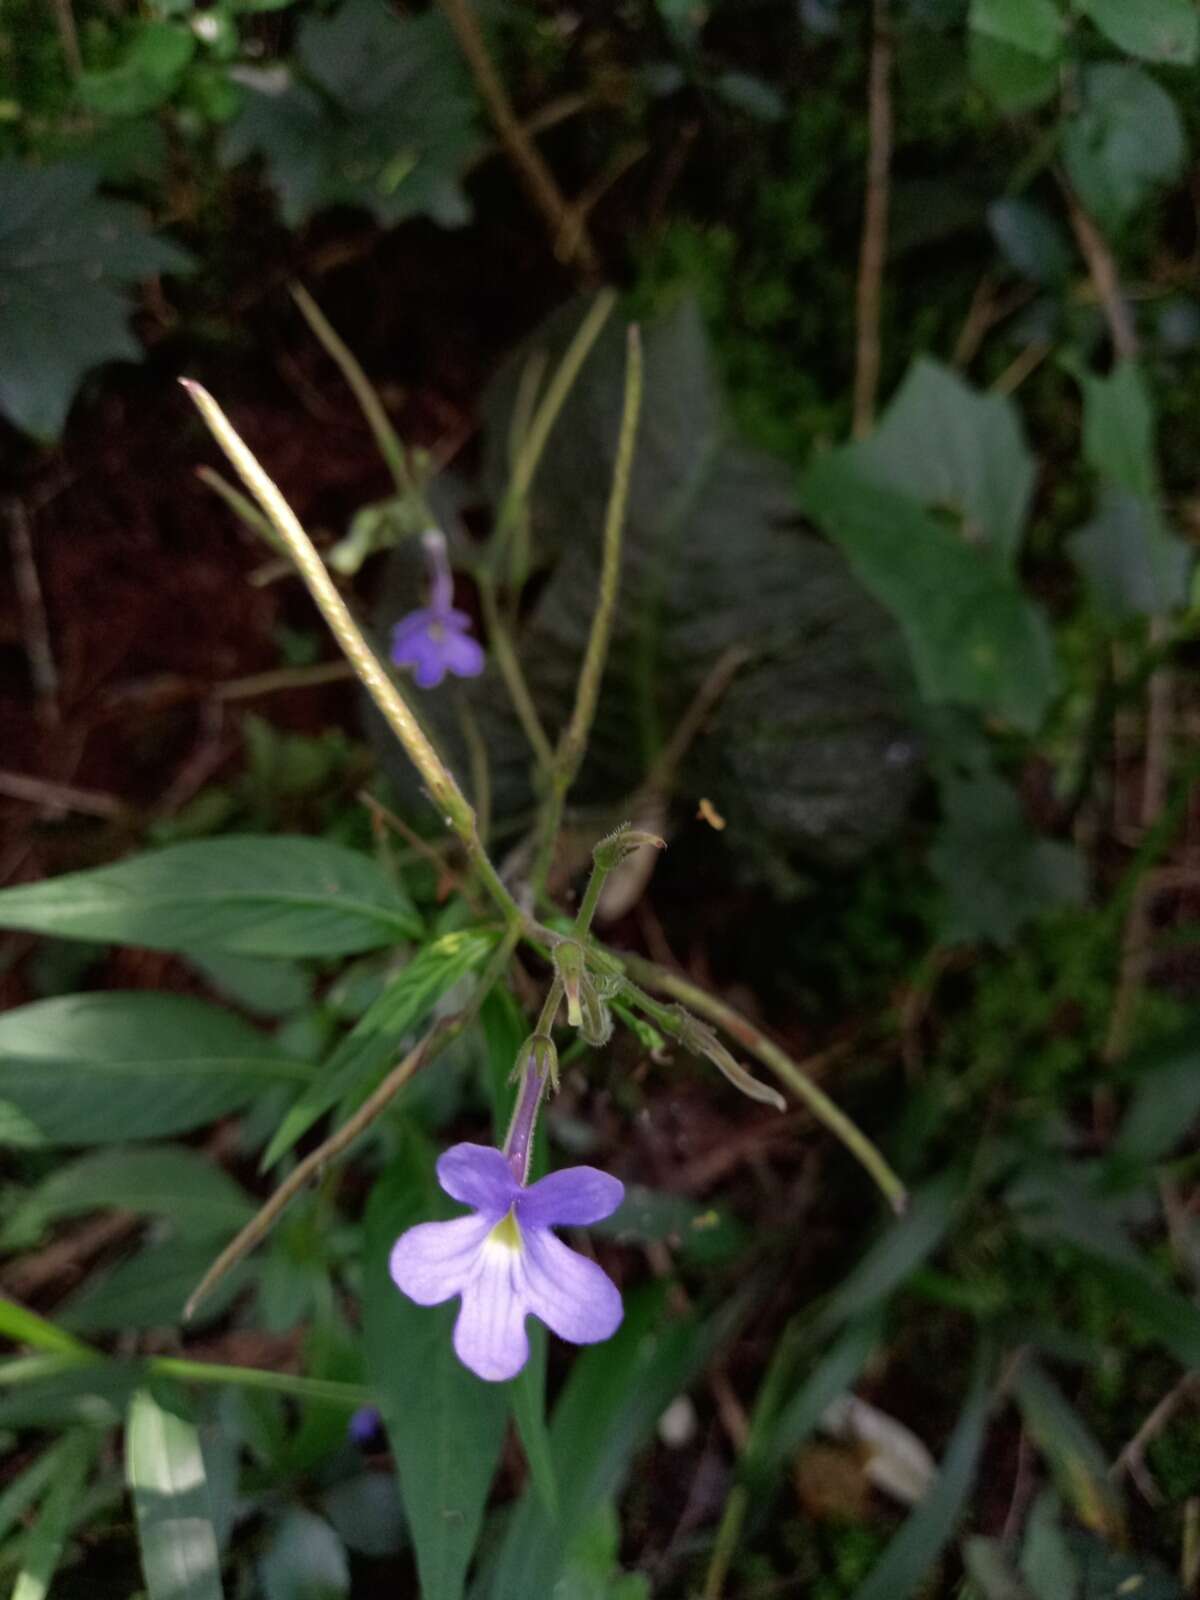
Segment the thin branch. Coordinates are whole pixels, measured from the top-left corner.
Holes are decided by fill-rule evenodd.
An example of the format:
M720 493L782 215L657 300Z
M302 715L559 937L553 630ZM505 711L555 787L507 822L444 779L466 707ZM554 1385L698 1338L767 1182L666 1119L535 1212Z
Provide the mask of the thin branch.
M58 810L93 816L117 822L132 822L135 812L119 798L103 792L79 788L29 775L0 770L0 794L54 811Z
M562 193L550 169L517 116L493 62L484 37L469 0L439 0L442 8L453 30L501 142L530 197L547 222L556 258L574 262L586 278L592 281L600 276L600 262L588 231Z
M603 535L602 558L598 600L580 672L572 715L558 742L551 771L549 790L544 803L531 878L535 898L544 886L549 873L567 795L574 782L587 747L608 654L613 618L619 593L624 524L628 503L642 394L642 356L640 331L635 323L627 329L627 363L622 415Z
M337 589L317 551L277 486L269 477L210 394L197 382L181 380L224 452L287 547L311 595L344 654L417 769L446 824L460 838L475 869L509 925L522 925L527 921L480 844L473 809L424 732L408 703L366 640Z
M1130 310L1122 292L1116 263L1104 237L1073 191L1064 173L1058 171L1057 176L1066 200L1069 219L1109 328L1114 350L1119 359L1136 359L1139 349L1139 343Z
M27 658L34 689L37 720L49 729L61 724L61 713L58 701L58 674L53 652L43 592L36 562L28 514L21 501L14 499L7 502L10 548Z
M860 439L870 432L874 419L881 366L880 333L882 290L887 244L892 138L891 78L893 55L888 0L873 0L873 35L869 76L869 102L867 180L856 299L857 341L853 409L853 434Z
M356 676L353 667L343 659L305 667L279 668L230 680L216 686L212 692L214 699L227 703L287 690L305 689L349 680Z
M353 393L374 437L379 452L391 473L400 495L413 495L415 488L406 453L377 392L358 361L304 287L298 283L291 286L292 296L313 333L336 364Z

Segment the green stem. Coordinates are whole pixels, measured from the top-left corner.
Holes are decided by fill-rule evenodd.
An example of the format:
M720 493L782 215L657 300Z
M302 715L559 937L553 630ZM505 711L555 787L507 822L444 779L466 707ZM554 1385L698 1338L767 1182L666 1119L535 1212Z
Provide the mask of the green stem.
M140 1359L138 1365L149 1373L203 1384L225 1384L280 1393L294 1397L343 1406L348 1410L369 1403L372 1398L371 1391L361 1386L333 1380L311 1378L263 1369L170 1357L154 1356ZM16 1359L0 1366L0 1385L9 1386L59 1376L71 1371L89 1368L110 1368L121 1364L88 1345L76 1353Z
M651 988L679 1000L720 1027L754 1056L805 1104L816 1119L835 1135L864 1167L898 1214L903 1212L908 1201L904 1185L878 1149L786 1052L729 1005L679 974L639 956L622 952L618 958L632 977Z
M485 569L478 573L478 587L490 645L514 708L541 771L548 772L553 763L554 752L537 712L506 623L501 614L492 573Z
M535 897L546 884L567 796L574 782L587 747L607 657L619 589L623 536L642 393L642 353L639 329L635 323L627 329L627 362L621 423L603 535L602 558L598 600L580 672L572 715L556 749L542 815L531 880Z
M374 437L378 449L390 471L398 491L403 496L418 496L404 448L376 391L358 361L302 285L294 284L291 289L292 296L313 333L336 364L354 395Z

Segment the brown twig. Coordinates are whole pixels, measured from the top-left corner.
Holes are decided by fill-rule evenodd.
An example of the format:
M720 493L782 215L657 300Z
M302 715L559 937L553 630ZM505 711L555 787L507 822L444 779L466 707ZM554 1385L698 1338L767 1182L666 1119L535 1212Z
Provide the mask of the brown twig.
M1105 239L1074 193L1064 173L1058 171L1057 177L1066 199L1069 219L1109 328L1115 353L1119 359L1135 359L1138 353L1138 340L1128 305L1122 293L1115 261Z
M869 76L869 102L867 180L856 299L857 339L853 405L853 431L855 438L863 438L873 426L881 366L880 330L882 290L887 243L892 138L891 76L893 56L888 0L873 0L873 36Z
M37 805L51 811L73 812L119 822L130 822L135 813L118 797L103 792L77 788L69 785L14 772L0 771L0 795Z
M1136 1481L1144 1497L1152 1504L1161 1504L1161 1496L1145 1468L1144 1461L1145 1450L1163 1430L1184 1401L1195 1397L1200 1378L1196 1373L1187 1373L1159 1401L1149 1413L1130 1440L1124 1445L1110 1469L1110 1478L1117 1479L1126 1471Z
M547 222L557 258L574 262L589 282L600 277L600 262L586 226L564 197L550 169L517 116L493 62L483 34L469 0L439 0L442 8L453 30L501 142L530 197Z

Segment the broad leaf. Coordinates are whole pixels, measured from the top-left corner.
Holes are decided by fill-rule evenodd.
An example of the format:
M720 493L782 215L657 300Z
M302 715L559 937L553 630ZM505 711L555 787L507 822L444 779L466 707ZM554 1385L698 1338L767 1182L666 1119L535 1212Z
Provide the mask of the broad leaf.
M459 182L477 146L473 100L462 59L446 21L438 11L415 17L399 17L378 0L348 0L331 17L313 13L301 22L298 40L299 73L284 67L237 74L245 89L245 106L224 141L224 159L234 163L257 151L266 158L268 178L279 191L284 219L294 226L322 207L340 203L364 207L386 227L414 214L426 214L446 227L462 224L470 216Z
M949 509L963 518L963 534L969 544L986 544L1010 561L1017 554L1034 484L1035 468L1015 406L1006 396L976 392L951 370L924 356L915 362L872 436L853 452L863 472L884 486L906 493L925 506Z
M23 1144L93 1144L161 1137L201 1126L246 1104L269 1087L308 1081L310 1069L283 1055L270 1040L229 1013L186 997L137 991L59 997L16 1008L0 1016L0 1142Z
M87 108L103 116L140 117L153 110L172 96L196 50L196 36L190 27L163 21L149 21L139 24L119 64L107 70L82 72L78 82L79 97Z
M679 783L685 793L708 795L738 840L738 868L779 874L790 854L852 860L898 826L916 775L917 751L903 716L904 666L901 643L835 549L796 530L797 508L789 473L770 459L741 449L731 438L697 310L689 301L644 329L645 397L634 462L615 629L593 736L575 798L604 808L626 806L727 650L752 650L687 755ZM625 360L625 333L610 320L563 408L532 490L532 548L546 580L519 634L521 659L545 725L554 737L567 720L597 593L600 539L617 438ZM467 689L489 747L496 815L516 818L531 805L529 753L498 675L492 667ZM531 349L560 354L580 318L575 304L552 318L504 369L486 400L487 487L498 501L506 481L505 448L514 396ZM417 603L422 577L411 541L396 551L381 613L388 622ZM422 701L448 752L462 747L454 694L436 690ZM401 785L412 782L381 743L381 756Z
M1083 449L1086 460L1101 477L1131 493L1151 500L1158 494L1158 476L1155 455L1155 421L1151 398L1142 367L1137 361L1124 359L1105 376L1084 375Z
M1061 906L1083 904L1086 888L1084 861L1071 845L1037 836L1025 820L1016 791L992 773L947 778L941 785L944 818L929 859L945 898L939 922L939 937L948 944L990 941L1009 946L1023 925L1035 916Z
M45 440L59 434L73 396L84 374L106 360L141 360L142 349L129 330L129 288L138 281L159 273L190 271L192 259L175 244L149 235L138 211L127 203L97 198L95 172L67 164L40 168L0 161L0 409L19 427Z
M1063 29L1063 17L1053 0L972 0L968 23L972 29L1044 59L1054 58L1060 52Z
M185 1304L211 1264L215 1253L211 1240L183 1238L153 1244L103 1274L93 1274L55 1314L63 1327L76 1333L125 1332L180 1327ZM251 1279L257 1264L243 1261L226 1274L189 1320L188 1329L197 1329L219 1320Z
M494 934L480 929L449 933L422 948L376 1001L328 1059L279 1126L263 1158L263 1169L271 1167L320 1117L349 1096L365 1097L390 1067L397 1064L412 1041L413 1031L426 1021L439 999L486 958L496 942Z
M1069 278L1073 265L1073 254L1066 234L1059 222L1048 212L1031 202L1017 198L995 200L988 208L987 217L992 233L1011 266L1019 273L1037 283L1049 286L1062 286Z
M1052 57L1039 56L987 33L971 30L968 43L970 73L973 81L1004 113L1017 114L1031 110L1051 99L1059 91L1060 63Z
M1187 153L1180 115L1170 95L1144 70L1125 64L1103 63L1085 67L1081 77L1080 110L1068 121L1063 136L1063 156L1070 179L1086 207L1104 227L1118 227L1159 186L1177 178Z
M970 1495L985 1436L988 1404L988 1363L978 1355L970 1389L941 1463L934 1486L893 1539L877 1565L852 1600L906 1600L915 1593L952 1538Z
M922 697L931 704L962 704L1001 715L1024 731L1038 728L1056 689L1054 643L1044 618L1023 593L999 552L971 548L958 533L926 512L909 497L883 487L865 474L852 448L820 458L805 478L804 500L811 515L847 555L864 583L896 617L908 643Z
M108 866L0 891L0 925L67 938L109 940L180 952L197 949L262 957L333 957L397 943L420 935L421 923L410 902L369 857L339 845L308 838L241 835L177 844Z
M196 1427L184 1409L181 1398L172 1394L165 1402L149 1389L140 1389L132 1399L126 1430L126 1475L133 1498L148 1600L221 1600L220 1557L206 1481L205 1464Z
M99 1209L118 1209L168 1218L181 1235L208 1240L234 1234L254 1213L256 1208L237 1184L217 1166L196 1151L168 1146L128 1149L112 1148L60 1166L21 1202L0 1233L0 1247L28 1249L49 1226L63 1218Z
M1114 45L1126 53L1154 62L1189 65L1195 62L1200 44L1200 17L1192 0L1081 0L1081 8Z
M1133 1098L1113 1144L1110 1156L1139 1172L1165 1157L1185 1139L1200 1113L1200 1031L1191 1028L1139 1053L1127 1063L1126 1073L1133 1087Z
M389 1254L399 1234L414 1223L462 1213L436 1188L429 1149L413 1137L402 1161L375 1187L368 1205L365 1227L364 1329L368 1377L383 1415L396 1464L401 1494L415 1547L423 1600L457 1600L461 1596L506 1428L510 1397L507 1386L484 1383L460 1364L450 1344L456 1306L418 1307L394 1286L388 1268Z

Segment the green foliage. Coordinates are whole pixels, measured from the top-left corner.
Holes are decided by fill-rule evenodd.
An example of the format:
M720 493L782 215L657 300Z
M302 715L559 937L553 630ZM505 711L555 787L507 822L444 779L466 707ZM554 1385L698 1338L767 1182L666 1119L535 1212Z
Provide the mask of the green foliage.
M299 28L295 66L240 71L244 102L224 141L224 160L236 164L255 152L264 156L268 180L279 193L284 219L294 227L322 207L345 203L366 209L384 226L421 213L446 226L461 225L470 216L459 182L476 149L474 105L456 45L440 12L399 19L378 0L345 0L333 16L308 15Z
M139 1539L148 1600L221 1600L220 1556L213 1525L199 1435L179 1395L160 1396L148 1389L138 1390L131 1402L126 1431L126 1470L138 1523Z
M1127 64L1099 63L1084 68L1081 84L1081 107L1067 123L1063 136L1063 155L1069 178L1087 207L1105 227L1119 228L1162 185L1179 176L1187 149L1180 116L1170 95L1144 70Z
M192 259L175 244L150 234L135 207L96 195L96 174L83 166L60 164L38 169L0 161L0 347L5 351L0 380L0 411L38 439L53 439L61 431L72 396L83 376L105 360L139 360L141 351L128 329L130 286L157 273L190 271Z

